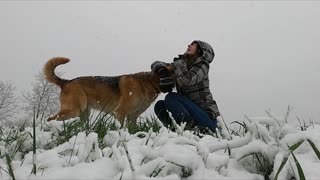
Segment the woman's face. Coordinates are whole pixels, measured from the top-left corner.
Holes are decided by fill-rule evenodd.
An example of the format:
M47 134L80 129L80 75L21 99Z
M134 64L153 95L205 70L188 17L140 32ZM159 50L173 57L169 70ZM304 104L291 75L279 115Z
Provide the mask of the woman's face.
M197 54L198 44L193 42L194 43L189 44L185 53L186 54L190 55L191 56L196 56Z

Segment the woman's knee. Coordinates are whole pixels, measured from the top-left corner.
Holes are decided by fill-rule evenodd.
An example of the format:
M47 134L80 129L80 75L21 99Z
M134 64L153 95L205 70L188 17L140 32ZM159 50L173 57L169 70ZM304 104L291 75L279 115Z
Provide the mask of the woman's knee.
M167 102L176 101L178 96L180 96L176 93L174 92L170 92L172 93L168 93L165 97L165 100L163 101Z
M161 110L162 110L166 109L165 102L164 100L159 100L159 102L158 100L154 106L154 110L157 115Z

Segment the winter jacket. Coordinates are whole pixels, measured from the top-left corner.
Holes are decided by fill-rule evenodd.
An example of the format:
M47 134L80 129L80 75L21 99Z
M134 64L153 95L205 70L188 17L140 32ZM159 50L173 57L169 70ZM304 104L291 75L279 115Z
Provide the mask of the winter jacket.
M201 41L196 41L200 47L203 52L202 56L197 58L192 64L188 64L185 56L181 55L173 61L174 73L175 79L177 92L182 95L186 96L192 100L196 104L209 114L210 119L216 119L217 116L220 116L219 110L216 101L214 100L210 91L209 80L208 76L209 70L209 65L213 60L214 56L214 52L212 48L208 43Z

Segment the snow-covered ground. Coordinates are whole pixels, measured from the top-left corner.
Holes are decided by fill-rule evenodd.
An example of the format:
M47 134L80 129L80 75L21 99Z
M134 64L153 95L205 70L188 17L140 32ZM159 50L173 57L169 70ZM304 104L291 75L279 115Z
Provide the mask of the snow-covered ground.
M320 157L316 155L317 150L313 148L307 140L315 144L315 148L320 149L320 125L311 124L303 129L288 125L283 118L268 117L258 118L251 117L246 119L246 127L241 126L233 132L225 128L223 123L219 123L223 128L216 136L206 135L200 137L187 130L183 131L183 125L173 132L163 127L157 132L152 131L129 134L126 130L110 131L104 136L104 148L99 147L98 135L93 132L87 135L83 132L78 133L66 142L54 147L48 146L56 137L55 128L61 128L62 124L58 122L49 122L47 128L36 127L36 134L37 149L35 157L32 151L32 127L24 130L25 134L20 134L23 143L19 148L15 148L16 141L6 144L5 138L9 136L10 129L2 129L0 143L0 179L12 179L12 173L16 179L255 179L274 179L277 172L284 158L289 157L279 174L278 179L299 179L297 164L293 158L293 154L297 159L307 179L320 179ZM11 163L7 162L6 154L15 155ZM292 148L302 141L303 143L296 149ZM35 164L36 174L31 173ZM27 148L31 152L24 152ZM10 174L10 165L13 169Z

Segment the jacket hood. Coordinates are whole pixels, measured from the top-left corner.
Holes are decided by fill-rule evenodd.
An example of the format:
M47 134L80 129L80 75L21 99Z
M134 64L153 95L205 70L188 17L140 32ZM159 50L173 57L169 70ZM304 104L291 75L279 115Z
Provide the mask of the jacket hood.
M210 63L213 61L215 54L211 45L203 41L197 40L196 40L192 42L197 42L203 52L202 56L200 57L201 59L206 61Z

